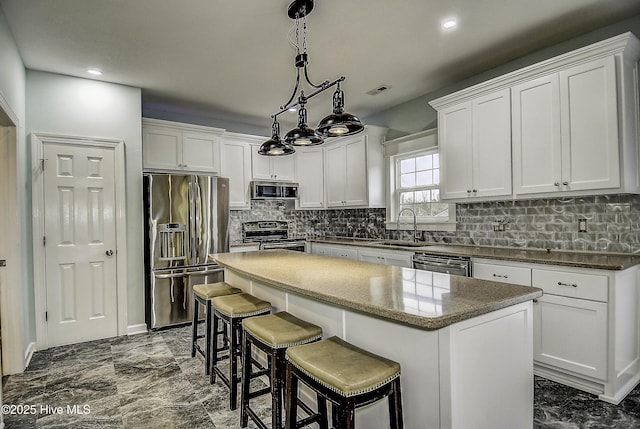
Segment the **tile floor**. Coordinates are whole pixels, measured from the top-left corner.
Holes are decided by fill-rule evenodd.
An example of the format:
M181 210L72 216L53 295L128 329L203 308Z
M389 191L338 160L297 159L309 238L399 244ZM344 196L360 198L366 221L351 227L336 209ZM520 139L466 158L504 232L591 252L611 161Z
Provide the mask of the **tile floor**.
M4 403L14 405L34 405L35 414L5 415L6 429L77 429L136 429L140 428L231 429L239 428L237 412L228 411L227 389L219 383L211 386L203 373L203 358L190 358L190 332L188 327L49 349L35 353L28 369L22 374L3 377ZM594 396L536 377L535 385L534 428L573 428L640 428L640 387L636 388L620 405L615 406L598 401ZM269 416L269 399L265 397L257 407L261 415ZM56 413L56 407L63 407L63 413ZM256 428L251 421L248 428Z

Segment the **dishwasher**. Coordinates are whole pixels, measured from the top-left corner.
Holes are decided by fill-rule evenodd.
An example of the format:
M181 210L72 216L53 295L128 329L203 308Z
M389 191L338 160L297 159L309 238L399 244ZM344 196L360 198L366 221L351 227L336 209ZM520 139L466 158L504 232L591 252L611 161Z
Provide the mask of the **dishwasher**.
M469 257L453 256L415 253L413 257L413 268L416 269L462 276L469 277L471 276L471 260Z

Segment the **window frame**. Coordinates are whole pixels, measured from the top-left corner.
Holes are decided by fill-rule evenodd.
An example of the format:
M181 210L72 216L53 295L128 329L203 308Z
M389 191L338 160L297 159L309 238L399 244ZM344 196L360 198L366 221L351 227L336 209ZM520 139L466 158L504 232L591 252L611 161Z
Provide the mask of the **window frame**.
M407 221L404 215L398 226L397 219L400 208L400 191L405 188L400 188L400 161L407 159L416 158L420 156L433 154L438 152L438 144L412 144L411 135L401 139L390 149L392 142L385 142L386 173L387 177L387 212L385 225L387 229L398 230L413 230L413 221ZM416 217L416 223L417 229L423 231L456 231L456 204L447 202L449 216L445 218L425 217ZM435 131L419 133L415 138L416 142L426 136L436 135ZM424 189L441 189L441 180L437 185L422 187L416 187L416 190ZM439 165L440 173L443 168Z

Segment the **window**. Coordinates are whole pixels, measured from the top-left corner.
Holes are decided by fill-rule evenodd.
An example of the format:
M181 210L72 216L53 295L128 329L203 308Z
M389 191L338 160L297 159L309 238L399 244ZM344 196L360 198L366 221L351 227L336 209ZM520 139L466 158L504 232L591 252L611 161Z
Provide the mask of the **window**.
M398 215L402 209L411 209L416 213L417 229L425 231L456 231L456 212L455 205L440 201L440 179L441 175L440 162L437 143L437 129L431 129L385 142L385 156L387 176L387 196L386 227L393 230L398 229L413 229L413 214L408 210L404 211L398 225Z
M399 214L404 209L410 209L414 211L418 219L425 221L449 221L449 204L440 202L440 193L439 189L440 177L439 155L437 151L432 149L419 154L413 154L406 157L396 157L396 163L397 205ZM406 211L401 216L412 216L411 212Z

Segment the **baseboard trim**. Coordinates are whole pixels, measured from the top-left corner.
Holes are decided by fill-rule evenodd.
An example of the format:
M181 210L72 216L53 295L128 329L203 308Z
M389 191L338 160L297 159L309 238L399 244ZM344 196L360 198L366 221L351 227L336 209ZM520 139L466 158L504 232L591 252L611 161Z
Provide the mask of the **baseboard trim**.
M127 335L133 335L146 333L148 332L146 324L139 324L135 325L129 325L127 328Z
M24 361L25 363L24 368L26 369L28 366L32 358L34 353L36 350L36 343L34 342L30 342L25 352Z

